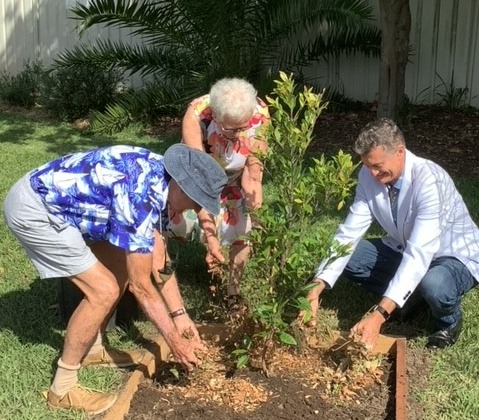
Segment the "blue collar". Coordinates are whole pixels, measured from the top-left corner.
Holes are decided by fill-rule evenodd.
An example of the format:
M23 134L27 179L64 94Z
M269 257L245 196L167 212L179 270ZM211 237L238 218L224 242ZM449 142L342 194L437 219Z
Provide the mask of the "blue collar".
M399 190L402 188L403 179L402 175L392 186ZM388 184L389 189L391 186L391 184Z

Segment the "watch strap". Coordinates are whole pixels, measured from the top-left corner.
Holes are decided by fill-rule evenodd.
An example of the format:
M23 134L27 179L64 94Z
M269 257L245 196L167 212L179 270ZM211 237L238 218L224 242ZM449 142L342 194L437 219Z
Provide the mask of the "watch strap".
M376 305L373 307L373 311L378 311L384 318L386 322L390 317L390 313L385 309L381 306L380 305Z
M172 318L174 318L182 315L187 313L185 307L181 308L172 312L170 312L169 316Z

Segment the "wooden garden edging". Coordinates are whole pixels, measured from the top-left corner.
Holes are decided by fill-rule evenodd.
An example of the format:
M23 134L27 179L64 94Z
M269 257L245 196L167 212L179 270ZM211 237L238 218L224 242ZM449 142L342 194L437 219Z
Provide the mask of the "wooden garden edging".
M170 351L161 334L153 342L151 348L147 349L146 353L140 365L134 370L123 389L121 391L115 404L108 411L103 418L103 420L123 420L128 413L130 408L131 402L140 383L143 378L152 378L156 370L157 364L169 360ZM373 349L373 353L377 353L393 355L395 360L395 420L407 420L407 388L406 365L406 338L380 335L377 344ZM216 326L203 325L198 328L201 335L206 332L220 334L224 331L224 325Z
M160 335L155 339L150 348L147 349L145 355L142 360L140 365L138 365L130 376L125 386L119 394L116 403L107 412L103 418L103 420L123 420L129 411L130 405L135 393L137 390L140 383L143 378L152 378L155 372L157 364L168 360L170 351L163 337Z
M406 339L403 337L380 335L377 343L373 350L374 353L378 353L394 355L395 363L395 420L407 420L407 388L406 355Z

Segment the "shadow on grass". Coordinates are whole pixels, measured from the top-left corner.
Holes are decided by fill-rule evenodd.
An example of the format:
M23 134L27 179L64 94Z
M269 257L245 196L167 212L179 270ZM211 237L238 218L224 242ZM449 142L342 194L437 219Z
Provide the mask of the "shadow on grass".
M68 124L50 120L46 121L33 119L27 116L17 115L9 115L0 113L0 142L5 144L26 145L33 141L47 144L46 151L60 156L80 151L119 144L134 145L138 147L144 147L161 154L171 145L180 141L180 135L171 130L165 130L165 135L160 138L154 138L149 136L142 127L133 125L128 129L121 133L111 136L80 129ZM142 137L146 138L143 142Z
M66 278L41 279L37 278L31 284L30 289L9 292L0 297L0 329L11 331L18 339L22 345L35 344L45 344L59 351L63 348L64 337L62 333L66 328L69 318L83 297L83 295L77 287ZM142 342L141 334L134 322L144 318L135 298L128 290L122 297L108 323L106 330L110 331L116 329L123 331L121 340L126 341L130 340ZM108 341L108 335L103 338Z
M63 339L61 332L62 326L56 305L57 291L56 292L57 282L53 280L41 280L37 278L30 285L29 289L17 290L3 294L0 298L0 329L12 331L22 344L36 344L40 343L45 344L57 349L62 349Z

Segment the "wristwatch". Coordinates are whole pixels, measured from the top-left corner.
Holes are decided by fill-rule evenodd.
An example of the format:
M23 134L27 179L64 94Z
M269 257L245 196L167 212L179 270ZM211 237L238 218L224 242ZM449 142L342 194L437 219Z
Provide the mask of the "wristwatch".
M384 318L386 322L390 317L390 313L385 309L381 306L379 305L375 305L372 309L372 311L378 311Z
M170 318L174 318L182 315L187 313L185 308L184 307L169 313Z

